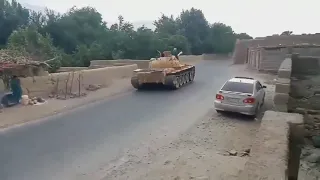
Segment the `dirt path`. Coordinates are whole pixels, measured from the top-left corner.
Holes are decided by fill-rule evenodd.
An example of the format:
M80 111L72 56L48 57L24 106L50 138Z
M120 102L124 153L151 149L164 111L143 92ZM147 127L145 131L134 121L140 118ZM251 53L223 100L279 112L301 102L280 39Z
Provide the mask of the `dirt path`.
M249 156L240 156L246 151L251 148L252 141L260 125L260 119L252 120L247 117L236 114L217 114L214 110L210 110L206 116L181 135L176 139L167 143L167 145L159 147L157 145L158 140L151 141L143 146L127 151L126 155L119 161L110 165L103 180L115 179L120 180L161 180L159 179L168 180L196 179L209 180L230 180L237 179L239 172L243 169L248 157ZM261 118L264 111L274 108L272 100L274 88L273 81L276 76L264 74L257 74L256 72L247 70L242 66L232 66L235 75L248 75L253 76L258 79L267 86L267 93L263 109L259 118ZM229 151L232 150L238 153L234 156L230 156Z
M87 96L80 98L70 99L66 100L48 99L46 103L41 105L26 106L18 105L14 107L3 109L3 111L0 115L0 128L5 128L13 125L17 125L39 119L45 117L58 114L78 107L84 105L88 104L108 98L118 96L132 90L129 78L124 78L126 79L114 80L108 87L100 89L94 92L89 92Z

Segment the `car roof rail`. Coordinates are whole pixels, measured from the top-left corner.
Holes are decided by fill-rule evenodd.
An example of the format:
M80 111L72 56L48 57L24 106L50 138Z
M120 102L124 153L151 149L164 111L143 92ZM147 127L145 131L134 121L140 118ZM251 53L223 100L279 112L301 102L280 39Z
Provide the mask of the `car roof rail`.
M237 77L233 77L236 78L248 79L252 79L253 80L255 78L247 77L235 76Z

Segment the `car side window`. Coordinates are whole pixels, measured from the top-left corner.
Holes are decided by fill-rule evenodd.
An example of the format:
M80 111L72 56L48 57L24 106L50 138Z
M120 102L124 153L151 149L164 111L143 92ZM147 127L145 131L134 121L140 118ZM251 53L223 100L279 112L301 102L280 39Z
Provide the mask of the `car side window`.
M257 92L261 89L262 89L262 86L260 82L257 82L256 84L256 88Z

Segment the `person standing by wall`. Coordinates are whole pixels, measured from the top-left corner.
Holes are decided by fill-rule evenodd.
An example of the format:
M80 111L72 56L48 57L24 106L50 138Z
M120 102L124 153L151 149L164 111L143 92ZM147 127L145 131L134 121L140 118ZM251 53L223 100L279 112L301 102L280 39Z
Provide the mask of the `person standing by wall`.
M19 103L20 100L22 96L22 89L20 80L15 74L14 77L13 75L10 83L12 94L13 102L18 103Z

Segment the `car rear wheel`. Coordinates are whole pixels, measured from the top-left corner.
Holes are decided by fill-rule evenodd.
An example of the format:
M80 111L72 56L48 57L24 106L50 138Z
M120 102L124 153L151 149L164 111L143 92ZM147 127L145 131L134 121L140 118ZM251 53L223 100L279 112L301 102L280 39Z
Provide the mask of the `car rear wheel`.
M260 106L262 107L264 104L265 99L265 95L264 94L262 101L262 102Z
M258 115L259 111L260 107L259 109L260 105L258 105L255 110L255 111L254 115L251 115L251 118L255 119Z

